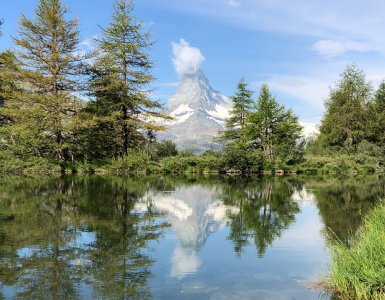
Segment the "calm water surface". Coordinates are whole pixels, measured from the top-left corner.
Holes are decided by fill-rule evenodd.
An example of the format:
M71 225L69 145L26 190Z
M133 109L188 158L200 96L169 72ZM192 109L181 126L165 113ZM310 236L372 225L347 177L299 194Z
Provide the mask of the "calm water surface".
M37 177L0 177L0 299L256 299L330 299L330 296L309 289L305 283L316 282L329 271L329 258L325 243L325 231L331 231L345 243L349 243L349 236L358 229L365 214L384 194L384 178L376 176L361 177L263 177L250 179L230 178L204 178L148 177L144 178L81 176L70 176L59 178Z

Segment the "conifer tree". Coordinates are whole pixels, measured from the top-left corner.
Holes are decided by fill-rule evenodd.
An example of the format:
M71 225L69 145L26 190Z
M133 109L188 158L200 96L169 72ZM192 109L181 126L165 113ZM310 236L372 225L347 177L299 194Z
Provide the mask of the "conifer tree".
M287 110L283 105L279 104L275 98L271 94L267 85L265 83L261 88L260 94L255 105L253 112L248 115L247 132L248 139L254 148L262 150L267 161L273 165L278 157L283 161L287 161L293 158L298 150L302 127L298 124L298 118L294 116L291 110Z
M350 151L360 142L365 138L368 124L367 105L371 97L372 91L372 85L366 81L365 74L355 66L353 65L347 67L342 74L340 80L335 88L331 89L329 97L326 102L326 111L321 124L319 137L323 144L327 146L335 146Z
M5 104L12 102L15 98L20 90L16 85L14 79L13 81L15 72L19 69L15 55L11 51L7 50L0 54L0 126L10 124L11 119L6 111L8 106Z
M73 92L77 91L82 59L78 51L79 41L77 25L77 20L66 20L65 16L68 11L59 0L40 0L35 11L35 19L29 19L22 14L20 21L20 28L14 42L20 48L19 56L23 69L17 80L21 80L31 95L20 100L24 102L22 106L24 110L30 110L30 114L24 112L24 117L20 122L34 122L39 119L39 126L35 128L24 124L31 129L31 134L40 141L49 158L54 157L63 168L69 156L68 149L68 144L71 132L68 128L72 116L78 112L81 106L78 100L73 96Z
M231 97L233 104L232 109L230 112L230 117L226 121L225 125L225 129L222 133L219 139L221 141L232 144L238 144L240 147L243 143L243 148L246 147L244 136L244 131L246 124L247 116L250 112L253 102L252 95L253 97L253 92L249 88L243 77L239 82L237 88L235 95Z
M133 3L129 0L116 0L111 20L107 28L101 28L101 36L96 40L98 56L94 64L90 87L91 93L95 100L97 109L94 116L97 120L98 126L103 122L110 123L112 127L119 128L119 132L114 134L120 135L119 156L127 156L129 148L145 142L145 131L149 130L156 130L162 129L149 120L158 117L162 118L167 117L160 112L162 107L159 102L150 99L149 83L154 79L150 72L153 66L147 51L152 44L149 40L149 33L142 33L142 23L137 21L135 17L131 15L133 11Z
M374 96L373 100L370 104L370 123L372 124L372 128L371 133L373 142L381 146L385 146L385 81L382 81L379 86L379 87Z

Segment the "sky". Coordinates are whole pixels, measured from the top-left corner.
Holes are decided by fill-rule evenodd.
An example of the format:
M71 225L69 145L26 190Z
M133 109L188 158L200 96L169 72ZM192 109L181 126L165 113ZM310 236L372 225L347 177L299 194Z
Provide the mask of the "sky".
M150 53L151 57L155 64L153 72L156 78L154 97L165 103L174 92L181 76L201 67L208 77L213 88L228 96L232 95L239 80L243 75L255 92L256 98L262 83L267 83L279 102L292 109L302 123L312 126L320 122L324 109L324 102L328 96L330 87L334 87L346 65L353 64L363 70L375 88L385 76L385 0L368 0L364 1L352 0L251 0L136 0L134 14L138 19L144 21L144 30L151 32L154 43ZM107 26L114 0L61 0L70 10L68 18L79 18L80 35L83 49L92 48L92 38L100 34L99 26ZM13 47L10 35L16 36L20 12L31 18L38 0L0 0L0 17L4 22L2 29L3 35L0 39L0 50Z

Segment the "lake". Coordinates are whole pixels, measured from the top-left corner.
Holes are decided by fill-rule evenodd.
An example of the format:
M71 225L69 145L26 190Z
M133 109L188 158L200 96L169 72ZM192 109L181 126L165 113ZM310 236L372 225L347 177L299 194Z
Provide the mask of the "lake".
M127 177L101 176L30 177L0 176L0 299L280 299L331 299L331 296L307 287L313 282L317 282L329 272L329 256L325 244L328 239L339 239L348 245L350 236L360 227L363 217L385 192L385 179L381 176L313 176L255 177L250 179L218 177Z

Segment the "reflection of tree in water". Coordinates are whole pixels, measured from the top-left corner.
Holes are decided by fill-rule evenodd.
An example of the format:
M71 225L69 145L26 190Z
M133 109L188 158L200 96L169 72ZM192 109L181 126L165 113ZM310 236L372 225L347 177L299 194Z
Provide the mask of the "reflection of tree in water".
M89 256L92 262L92 284L96 293L104 298L120 299L131 298L145 299L151 296L147 284L151 276L150 267L153 261L143 252L143 248L147 247L149 242L160 237L162 230L168 224L158 223L157 216L149 210L145 213L137 213L133 211L135 204L142 199L149 187L147 182L127 179L120 180L116 178L112 181L104 181L100 179L91 184L87 198L87 205L80 211L87 210L87 215L92 215L98 217L97 222L89 222L91 231L96 232L96 239ZM98 212L90 214L90 210L97 208Z
M13 216L13 221L0 222L0 229L4 235L1 249L2 260L1 267L4 272L0 273L2 283L9 285L16 285L22 289L17 297L41 299L49 297L56 299L67 297L76 299L76 293L74 287L74 270L66 265L66 261L72 253L68 253L66 245L74 236L74 232L66 228L66 222L73 211L73 203L68 196L71 187L69 182L62 180L40 180L11 178L11 180L2 180L1 185L2 192L0 212L2 216Z
M305 187L313 192L317 200L317 205L326 228L338 238L346 243L349 243L349 237L353 233L361 226L363 217L374 205L379 199L385 197L385 180L383 176L372 175L370 176L352 176L344 177L330 176L310 177L306 179Z
M241 180L231 180L228 184L224 185L220 197L226 205L230 205L239 207L239 213L233 213L229 214L231 231L229 237L234 243L235 252L240 255L244 246L249 244L249 239L253 240L260 257L264 255L267 247L273 243L274 239L280 237L283 231L288 228L289 224L295 221L295 214L299 213L299 205L290 199L298 184L295 180L286 180L282 178L275 178L265 177L247 181Z
M149 243L159 238L166 224L154 208L152 199L146 199L145 195L157 196L156 191L174 191L179 188L197 185L210 188L229 207L238 207L227 212L230 229L229 239L233 241L236 252L240 255L244 246L254 242L261 257L267 249L295 219L295 214L299 212L298 204L290 199L293 193L302 190L302 184L316 196L320 214L326 225L345 241L349 231L354 231L360 226L362 217L378 198L384 195L384 179L377 176L348 178L332 177L289 177L279 178L265 177L246 180L215 178L185 178L173 177L163 178L81 177L69 177L57 178L35 178L5 177L0 179L0 280L2 286L15 286L18 298L53 299L70 299L83 298L82 290L92 290L92 298L150 298L148 281L151 276L151 266L153 262L148 254ZM139 202L149 208L136 211L135 206Z
M133 182L125 178L69 177L53 179L15 178L4 178L0 183L0 254L2 258L0 265L0 280L3 284L17 287L17 297L43 299L72 299L81 298L78 287L82 284L92 284L94 288L93 295L111 298L146 298L150 296L147 284L149 278L152 261L143 250L147 247L149 242L159 237L165 224L160 223L152 212L137 214L131 212L135 202L143 196L148 188L148 182L142 180ZM93 238L83 240L82 233L93 233Z

